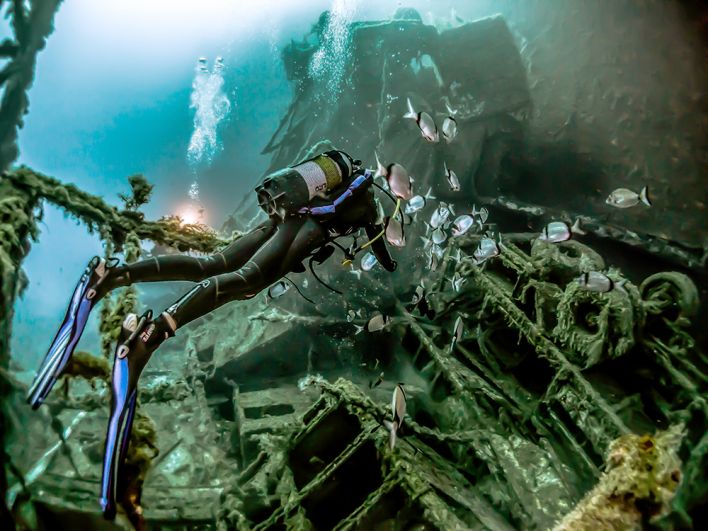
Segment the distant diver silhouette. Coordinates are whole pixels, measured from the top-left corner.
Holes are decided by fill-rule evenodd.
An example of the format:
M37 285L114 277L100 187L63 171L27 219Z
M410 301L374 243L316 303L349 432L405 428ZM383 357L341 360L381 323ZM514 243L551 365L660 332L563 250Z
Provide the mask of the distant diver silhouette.
M372 188L374 174L342 151L329 151L270 175L256 189L259 205L268 213L268 219L256 228L235 240L220 252L206 257L163 255L130 264L119 265L116 259L91 258L75 289L62 324L29 390L28 401L34 410L41 405L69 360L83 331L92 308L112 289L134 283L185 280L197 282L193 288L154 319L150 309L141 316L129 313L124 319L115 352L112 376L112 395L103 466L100 501L105 518L112 519L116 513L116 495L122 495L126 481L123 466L128 446L136 403L138 378L153 352L180 327L231 301L251 298L289 273L305 271L303 260L322 264L333 252L336 238L365 229L369 242L345 252L346 263L360 250L369 246L387 272L397 269L382 238L386 227L377 221L378 211Z

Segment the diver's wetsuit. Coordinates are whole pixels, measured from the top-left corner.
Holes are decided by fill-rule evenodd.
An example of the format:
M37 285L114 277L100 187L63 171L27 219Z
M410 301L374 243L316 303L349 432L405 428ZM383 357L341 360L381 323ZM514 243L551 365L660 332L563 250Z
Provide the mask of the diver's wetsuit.
M374 239L384 228L376 224L377 210L370 182L362 189L358 189L332 214L321 216L305 214L290 215L281 220L275 214L253 230L233 242L221 252L203 258L180 255L165 255L117 267L104 285L103 292L118 286L141 282L184 280L199 282L196 286L166 310L174 322L170 328L182 326L230 301L250 298L300 266L304 260L320 247L336 237L350 234L363 227L369 239ZM363 171L359 170L325 196L312 201L312 207L332 204ZM393 271L396 265L389 255L383 239L379 237L370 245L378 260L386 270Z

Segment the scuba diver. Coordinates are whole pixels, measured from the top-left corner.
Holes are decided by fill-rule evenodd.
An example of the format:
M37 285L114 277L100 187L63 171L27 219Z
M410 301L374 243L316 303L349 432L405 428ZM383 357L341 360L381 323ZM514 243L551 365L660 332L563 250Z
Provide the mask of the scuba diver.
M356 253L369 245L380 264L389 272L396 270L396 263L389 254L383 238L386 224L377 222L378 209L371 185L376 185L396 201L395 217L399 210L401 196L395 190L410 188L410 180L406 172L388 172L384 175L398 200L373 181L375 174L343 151L326 152L268 176L256 189L259 205L269 215L267 220L220 251L210 256L163 255L129 264L118 265L118 260L95 257L88 264L75 289L63 322L29 390L28 401L34 410L40 406L66 365L84 329L90 312L111 289L136 283L181 280L197 282L194 287L155 318L150 310L139 317L132 313L125 316L117 344L113 363L111 409L107 431L102 475L100 503L105 517L112 520L116 513L116 495L123 496L126 482L123 469L136 405L138 378L154 351L179 328L231 301L249 299L291 272L303 272L305 259L321 264L334 252L335 239L365 229L369 242L345 252L345 263L351 262Z

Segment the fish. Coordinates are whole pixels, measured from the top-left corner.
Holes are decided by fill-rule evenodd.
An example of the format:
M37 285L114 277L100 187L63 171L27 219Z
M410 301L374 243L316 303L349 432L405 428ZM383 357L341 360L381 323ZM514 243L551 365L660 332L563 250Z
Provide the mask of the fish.
M387 241L392 245L396 247L405 247L405 235L401 223L395 218L389 218L386 225L385 236Z
M431 247L431 252L436 255L438 259L442 259L444 254L444 250L440 245L434 244Z
M648 187L644 185L639 194L631 190L624 188L619 188L613 191L606 199L605 203L618 208L629 208L641 203L648 207L653 206L648 196Z
M355 275L358 281L361 277L362 270L360 269L355 269L353 268L349 270L349 273L354 275L354 277Z
M478 212L481 223L483 224L487 222L489 212L488 211L485 207L482 207L479 212Z
M445 224L448 219L450 215L450 211L445 203L440 203L439 207L435 211L431 217L430 222L430 227L434 229L438 228Z
M385 166L381 162L377 154L375 153L377 168L375 176L381 176L385 178L392 193L397 197L406 201L412 198L412 179L409 175L405 167L395 162Z
M576 219L575 223L569 227L568 224L562 221L558 221L550 222L543 230L538 239L543 241L547 241L550 243L557 243L569 240L575 234L582 235L586 233L580 228L579 219Z
M469 215L461 215L455 219L452 225L451 233L453 237L457 237L461 236L467 232L474 223L474 219Z
M390 322L390 317L377 312L368 322L365 327L366 331L371 333L378 332L384 329Z
M371 389L377 387L383 382L384 378L384 372L382 371L378 376L376 380L375 381L373 380L369 382L369 388Z
M450 349L452 351L457 343L461 340L464 330L464 324L461 316L459 314L454 324Z
M444 118L442 126L442 134L447 143L452 142L457 135L457 122L453 116L449 115Z
M462 286L466 281L466 278L458 274L460 273L455 273L453 276L452 281L451 279L452 286L455 292L459 292Z
M269 287L268 292L267 290L267 295L270 300L273 300L278 298L285 294L290 288L290 284L282 280Z
M407 100L408 111L404 116L404 118L409 118L415 121L424 139L429 142L434 143L439 142L439 135L437 127L433 118L426 112L415 112L409 97Z
M447 240L447 235L441 227L437 227L433 232L431 237L432 241L434 244L439 245L443 243Z
M406 411L406 398L402 383L398 383L395 388L393 393L391 405L392 421L384 420L384 426L390 431L390 447L393 451L397 440L397 434L403 422Z
M589 272L585 272L576 279L577 283L585 290L600 293L606 293L615 289L627 293L623 286L626 282L626 279L616 282L603 273L595 271L591 271Z
M415 289L414 293L411 300L411 305L415 306L416 305L421 301L424 296L424 289L422 285L418 285Z
M411 198L406 205L404 209L404 214L410 215L415 213L424 208L426 204L426 200L424 196L416 195Z
M498 256L501 252L499 246L495 240L487 237L482 239L473 254L474 259L478 266L480 264L491 258Z
M347 313L347 317L346 318L347 322L352 322L354 319L356 315L354 311L350 309Z
M370 271L378 262L374 254L368 251L361 260L360 266L363 271Z
M459 180L457 176L454 171L450 170L444 161L444 170L446 178L450 187L451 191L456 192L460 191L460 185Z
M436 271L439 264L439 259L436 253L431 250L428 255L428 257L427 268L432 271Z

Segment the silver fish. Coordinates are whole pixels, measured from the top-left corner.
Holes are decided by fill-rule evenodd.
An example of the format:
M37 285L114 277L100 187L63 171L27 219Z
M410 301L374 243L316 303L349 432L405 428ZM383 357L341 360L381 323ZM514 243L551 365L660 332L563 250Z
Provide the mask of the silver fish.
M434 244L439 245L443 243L447 240L447 235L443 229L440 226L433 231L431 238Z
M602 272L592 271L583 274L576 279L577 283L585 290L600 293L606 293L615 289L627 293L623 286L626 282L626 278L616 283Z
M457 133L457 123L455 119L451 116L447 116L443 121L442 128L442 134L447 143L450 143L456 137Z
M461 236L467 232L474 223L473 218L469 215L461 215L455 219L452 225L451 233L453 237L457 237Z
M644 185L639 194L626 188L619 188L613 191L608 197L605 202L610 205L619 208L629 208L641 203L649 207L653 206L648 196L648 187Z
M464 324L461 316L458 315L453 328L452 339L451 343L450 350L453 350L456 344L461 340L464 330Z
M482 207L479 212L479 217L483 225L486 222L488 218L488 210L484 207Z
M422 299L424 295L424 289L422 285L418 285L415 290L415 291L411 300L411 304L413 305L417 305Z
M454 171L450 170L444 161L444 169L446 178L450 187L451 191L455 192L460 191L460 185L459 180L457 176Z
M580 228L579 219L577 219L573 226L569 227L567 223L561 221L551 222L544 228L538 240L546 241L550 243L556 243L569 240L573 234L585 234L585 232Z
M438 228L445 224L448 219L450 215L450 211L447 207L445 203L440 203L439 207L435 211L431 217L430 223L430 227L434 229Z
M374 381L370 381L369 384L369 389L377 387L383 382L384 378L384 372L382 371L379 375L377 379Z
M360 268L364 271L370 271L377 263L377 259L373 253L367 252L361 260Z
M276 299L280 297L286 293L290 288L290 284L282 280L269 287L267 294L270 299Z
M452 286L455 292L459 292L462 286L466 281L466 278L458 274L460 273L455 273L453 276L452 281L451 279Z
M385 420L384 424L390 433L390 447L393 451L397 440L397 433L401 426L406 412L406 398L402 383L396 385L393 393L391 405L392 419L391 421Z
M480 264L489 259L497 256L501 253L498 245L496 241L490 238L483 238L480 242L477 249L474 251L473 256L477 264Z
M377 154L375 154L377 169L375 176L383 176L386 180L391 191L394 195L404 200L409 200L412 196L412 180L407 171L402 165L395 163L384 166L379 159Z
M392 245L396 247L405 247L405 235L401 223L395 218L390 218L387 223L385 233L386 240Z
M416 112L409 98L407 99L408 111L404 116L404 118L409 118L414 120L418 126L423 137L427 141L433 143L439 142L439 135L438 130L433 118L426 112Z
M426 201L425 197L418 195L411 198L406 205L404 212L405 214L410 215L415 213L425 207Z
M347 313L346 320L348 322L352 322L355 318L356 315L354 311L350 309Z
M432 271L436 271L439 264L440 258L439 258L437 253L433 251L432 247L428 254L428 259L427 268Z
M368 322L365 327L366 331L371 333L380 331L384 329L388 325L390 321L390 317L384 315L380 313L376 313Z

